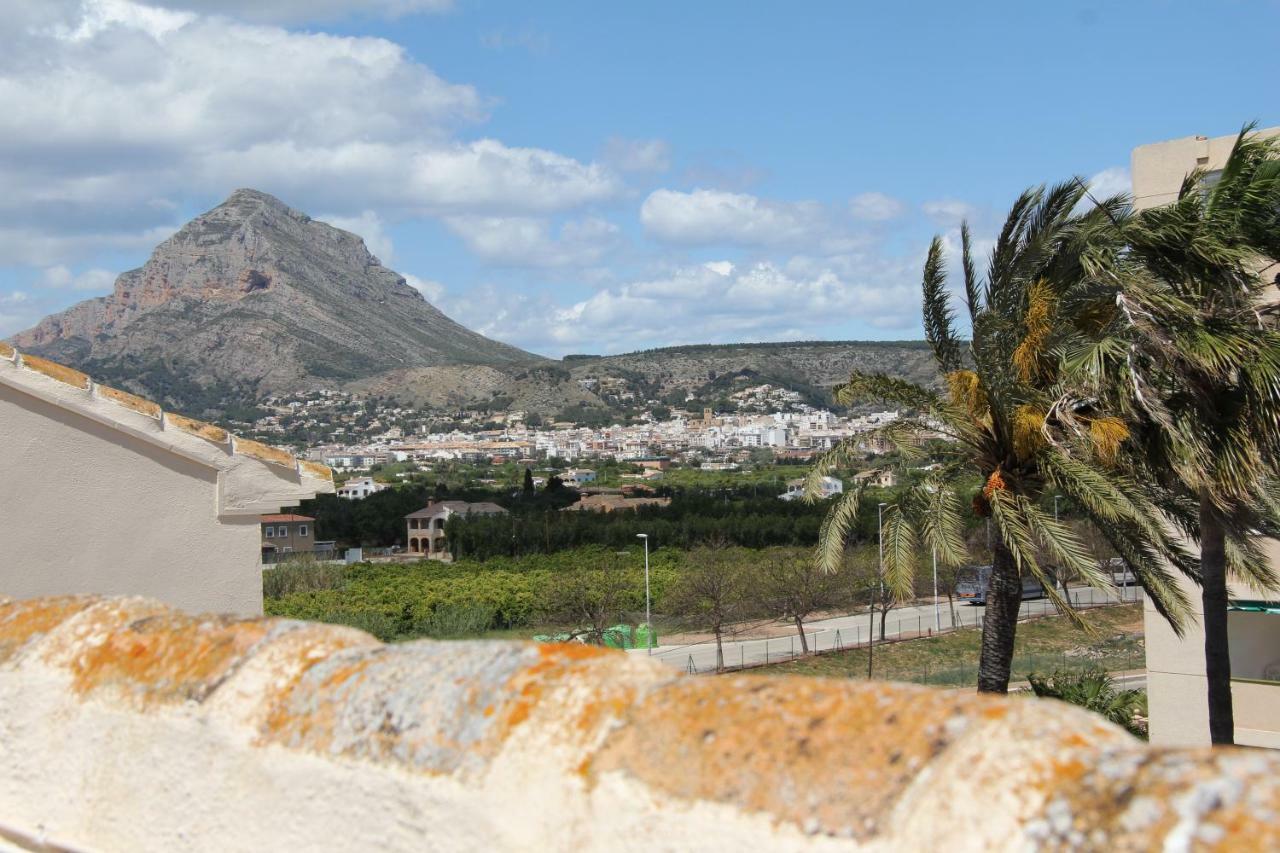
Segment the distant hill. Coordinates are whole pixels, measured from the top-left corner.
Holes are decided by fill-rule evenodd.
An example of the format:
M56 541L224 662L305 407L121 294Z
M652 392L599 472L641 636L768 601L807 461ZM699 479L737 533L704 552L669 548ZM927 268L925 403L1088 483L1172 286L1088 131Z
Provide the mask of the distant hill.
M426 301L401 275L381 265L358 236L315 220L265 193L243 188L160 244L143 267L121 274L109 296L91 299L46 319L12 339L22 350L54 358L106 381L193 413L216 417L274 394L318 388L338 388L442 409L470 407L532 411L548 416L568 413L598 420L650 408L650 400L670 405L715 406L744 386L769 384L793 390L814 404L830 403L829 390L853 369L880 370L918 381L935 381L934 367L923 342L804 342L681 346L608 356L575 355L556 362L492 340L458 325Z
M449 365L460 368L500 368L548 363L545 359L479 335L454 322L430 304L398 274L380 264L358 236L313 219L265 193L243 188L160 244L143 267L121 274L111 295L82 302L12 339L20 348L68 363L98 377L191 409L218 408L231 401L252 401L275 392L344 384L394 371Z

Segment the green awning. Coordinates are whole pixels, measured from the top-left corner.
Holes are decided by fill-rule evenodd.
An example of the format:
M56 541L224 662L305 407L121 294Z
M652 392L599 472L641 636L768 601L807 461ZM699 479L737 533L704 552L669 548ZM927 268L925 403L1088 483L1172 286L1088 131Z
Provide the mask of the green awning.
M1270 613L1275 614L1280 614L1280 602L1275 602L1248 600L1238 600L1230 603L1228 607L1229 611Z

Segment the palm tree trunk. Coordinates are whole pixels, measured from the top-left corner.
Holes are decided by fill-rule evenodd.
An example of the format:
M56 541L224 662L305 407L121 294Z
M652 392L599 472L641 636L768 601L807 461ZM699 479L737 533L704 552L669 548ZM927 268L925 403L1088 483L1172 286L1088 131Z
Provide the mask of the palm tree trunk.
M1022 583L1012 554L1002 541L997 540L993 547L993 565L987 592L980 653L978 692L1007 694L1014 649L1017 621L1022 595Z
M1208 700L1209 723L1211 742L1216 745L1234 743L1234 729L1229 641L1227 625L1228 611L1228 595L1226 581L1225 535L1223 526L1209 498L1202 494L1200 512L1202 593L1203 623L1205 638L1205 659Z

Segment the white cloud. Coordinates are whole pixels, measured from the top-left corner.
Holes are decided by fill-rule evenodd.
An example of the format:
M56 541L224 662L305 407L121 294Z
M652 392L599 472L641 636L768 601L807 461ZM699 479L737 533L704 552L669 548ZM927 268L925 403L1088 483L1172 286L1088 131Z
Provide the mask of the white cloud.
M47 288L106 293L112 289L116 276L113 272L98 268L92 268L76 274L64 265L57 265L44 269L40 278L40 285Z
M282 22L331 20L357 15L365 15L392 18L418 13L438 13L450 10L454 5L452 0L143 0L150 6L190 10L211 14L227 15L257 21Z
M701 189L690 192L660 189L651 193L641 205L640 220L648 233L665 242L689 245L779 246L812 243L828 230L827 214L822 205L814 202L775 202L747 194Z
M945 226L952 226L960 224L963 220L971 220L975 218L978 212L975 207L965 202L953 199L942 199L925 202L922 206L923 212L937 224Z
M1129 170L1124 167L1117 166L1105 169L1092 176L1088 182L1090 192L1093 197L1100 201L1118 194L1132 192L1132 182Z
M744 265L716 262L678 267L659 275L604 289L569 307L558 306L544 297L498 293L450 306L456 318L488 335L543 352L612 352L689 342L723 342L817 338L838 334L852 321L908 335L919 334L918 259L887 261L864 255L822 259L798 256L783 264L764 262Z
M23 6L0 30L0 183L0 263L66 263L97 249L139 240L148 229L170 228L190 199L213 200L242 185L264 189L298 208L355 218L375 208L384 217L448 214L527 215L565 210L615 196L622 186L611 169L538 148L508 146L492 138L461 142L454 137L460 126L484 120L489 103L473 87L445 81L389 40L294 31L113 0L85 0L84 5ZM364 3L363 8L409 11L410 2ZM321 8L355 10L360 4L334 2ZM204 9L213 3L169 4ZM289 4L254 3L279 10Z
M440 302L446 297L446 287L440 282L428 279L423 279L410 274L404 274L406 282L420 292L427 301L439 307Z
M383 220L373 211L367 210L354 217L327 215L315 216L316 219L361 237L369 251L376 256L384 266L392 266L394 258L394 248L392 238L385 233Z
M901 216L906 210L905 204L899 200L879 192L872 191L855 195L849 202L850 213L856 219L877 222L890 220Z
M670 167L670 145L662 139L637 140L624 138L615 136L606 141L602 160L620 172L659 173L667 171Z
M598 263L619 241L619 227L599 217L566 221L554 233L550 222L545 219L528 217L454 216L445 220L447 226L464 240L469 249L484 260L496 265L528 267L583 267Z

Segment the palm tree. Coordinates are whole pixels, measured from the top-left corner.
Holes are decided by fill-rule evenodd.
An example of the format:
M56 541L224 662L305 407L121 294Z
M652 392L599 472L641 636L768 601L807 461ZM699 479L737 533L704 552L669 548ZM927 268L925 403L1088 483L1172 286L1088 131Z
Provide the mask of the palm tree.
M1102 332L1068 349L1068 368L1092 380L1093 388L1123 410L1136 439L1127 443L1122 461L1134 475L1165 490L1168 516L1201 549L1196 579L1201 587L1211 742L1218 744L1234 742L1227 621L1229 574L1263 591L1277 589L1277 578L1256 540L1280 532L1280 496L1275 487L1280 448L1280 334L1259 308L1273 283L1259 273L1280 258L1280 150L1275 141L1258 138L1245 126L1215 183L1203 169L1187 174L1175 203L1138 212L1124 204L1111 210L1114 246L1099 255L1102 287L1093 295Z
M1169 568L1191 570L1192 560L1162 524L1160 510L1140 484L1114 466L1128 433L1123 422L1100 409L1096 399L1079 395L1061 369L1058 348L1079 334L1075 301L1112 250L1103 240L1103 257L1095 257L1096 233L1109 227L1117 199L1078 215L1072 213L1085 195L1084 185L1077 181L1025 191L1010 210L982 280L974 269L968 225L961 230L964 298L973 329L968 342L958 335L946 288L942 240L934 238L923 271L923 325L947 391L942 393L885 375L856 372L834 394L844 404L878 397L910 413L878 431L905 453L913 452L913 438L926 431L948 437L943 466L885 510L884 581L895 597L909 596L918 556L935 552L943 565L956 565L964 559L961 491L979 485L971 511L993 523L992 570L984 617L978 690L1007 693L1024 574L1036 577L1057 606L1077 624L1083 624L1038 559L1038 550L1093 587L1108 588L1113 584L1072 530L1040 506L1049 490L1065 495L1089 517L1134 569L1159 609L1180 632L1189 606ZM821 529L818 559L828 571L837 569L863 493L855 488L834 504ZM858 452L858 441L850 438L822 457L811 474L807 489L816 496L821 476L848 463Z

